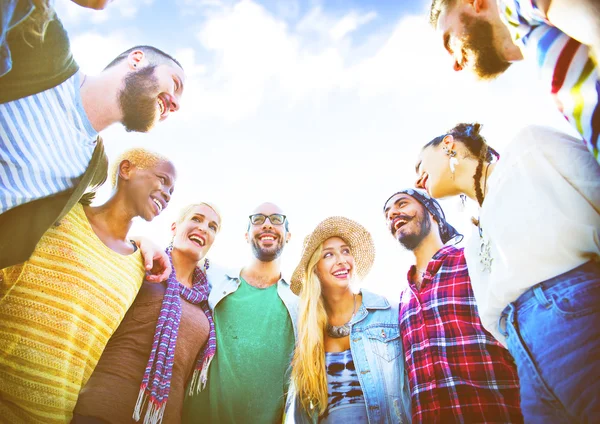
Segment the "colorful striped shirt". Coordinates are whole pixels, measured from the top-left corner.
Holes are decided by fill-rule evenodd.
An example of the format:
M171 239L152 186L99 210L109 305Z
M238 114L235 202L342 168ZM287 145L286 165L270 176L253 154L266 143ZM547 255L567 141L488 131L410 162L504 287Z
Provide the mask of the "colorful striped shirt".
M463 251L453 246L445 246L433 256L426 269L420 291L411 280L416 269L413 265L408 273L409 287L402 292L400 305L399 320L410 387L414 423L523 423L520 407L519 384L515 365L508 351L484 329L479 318Z
M568 36L550 23L542 11L537 8L534 0L497 0L501 16L508 28L515 43L520 47L525 58L536 60L543 83L547 85L560 111L583 138L588 148L593 154L596 160L600 161L598 150L598 140L600 136L600 108L599 104L600 86L598 69L591 58L589 48Z
M131 255L121 255L108 248L94 233L81 204L77 204L58 225L50 228L41 239L28 262L0 270L0 421L14 423L69 423L80 391L91 375L109 339L122 320L127 310L133 302L144 278L143 262L139 250Z
M92 157L98 133L93 128L83 108L80 92L82 73L78 72L60 85L33 95L9 102L0 104L0 214L23 203L43 198L73 188L84 173Z

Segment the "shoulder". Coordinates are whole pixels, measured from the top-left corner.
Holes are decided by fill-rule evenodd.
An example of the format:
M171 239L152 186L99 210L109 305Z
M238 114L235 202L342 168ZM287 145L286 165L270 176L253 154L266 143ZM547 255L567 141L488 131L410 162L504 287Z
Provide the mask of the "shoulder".
M222 265L218 264L211 263L210 266L206 272L208 282L211 287L219 286L226 283L230 280L239 277L240 269L233 267L226 267Z
M532 125L522 129L515 135L503 154L499 163L504 168L510 168L525 161L533 163L538 162L546 162L559 170L571 167L575 164L579 167L597 167L597 162L589 152L583 140L556 129L544 126Z
M544 24L548 25L549 23L545 15L535 4L534 0L497 0L499 10L502 17L512 28L525 25L530 26L539 26L540 24Z

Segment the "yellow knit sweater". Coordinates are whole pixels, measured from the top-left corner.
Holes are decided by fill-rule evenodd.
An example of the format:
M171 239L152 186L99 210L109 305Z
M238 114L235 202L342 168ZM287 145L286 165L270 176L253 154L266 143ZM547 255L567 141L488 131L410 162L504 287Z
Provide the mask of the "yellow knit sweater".
M31 258L26 263L0 270L0 423L70 423L80 389L85 385L96 365L106 344L135 298L144 278L144 270L140 252L125 256L112 251L95 235L81 205L77 204L58 225L49 229L39 242Z

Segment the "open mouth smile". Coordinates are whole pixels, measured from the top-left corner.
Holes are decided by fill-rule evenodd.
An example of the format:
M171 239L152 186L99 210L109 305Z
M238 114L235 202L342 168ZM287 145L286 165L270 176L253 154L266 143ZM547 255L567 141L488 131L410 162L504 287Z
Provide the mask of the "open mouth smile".
M153 202L157 209L157 215L161 213L164 208L166 207L161 201L156 198L151 197L152 202Z
M200 247L201 247L205 246L206 242L205 238L201 236L193 234L189 236L189 240L193 241L192 242Z

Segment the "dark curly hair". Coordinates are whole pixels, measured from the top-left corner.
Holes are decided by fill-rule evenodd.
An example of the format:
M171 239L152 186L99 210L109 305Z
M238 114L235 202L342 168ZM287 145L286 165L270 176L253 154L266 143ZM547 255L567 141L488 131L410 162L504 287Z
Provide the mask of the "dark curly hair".
M474 185L477 201L481 207L484 199L484 194L481 185L481 180L484 163L489 164L494 161L494 158L499 159L500 155L497 151L487 144L485 139L480 133L482 125L478 123L459 123L445 134L437 137L430 141L423 147L424 149L430 146L439 146L446 135L452 135L454 139L464 144L473 157L477 158L478 162L475 173L473 177L474 181Z

